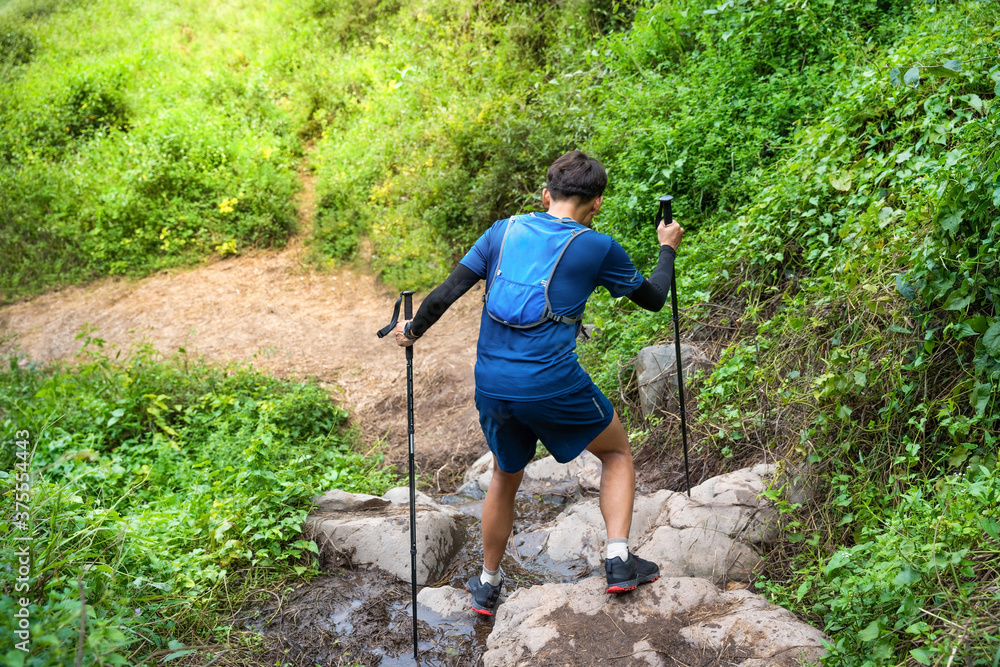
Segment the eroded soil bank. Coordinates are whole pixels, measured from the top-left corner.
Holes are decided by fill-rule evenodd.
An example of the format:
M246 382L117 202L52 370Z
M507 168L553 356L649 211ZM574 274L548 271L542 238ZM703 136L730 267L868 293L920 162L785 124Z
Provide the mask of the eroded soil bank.
M94 335L122 348L143 339L165 354L184 347L189 355L201 355L213 362L243 361L278 376L315 378L349 409L367 444L387 440L389 462L404 466L407 453L405 359L391 338L379 340L375 333L389 321L397 294L367 274L349 269L317 271L305 261L303 238L311 227L313 208L312 174L304 170L299 204L300 226L305 231L281 251L257 251L190 269L164 271L140 280L106 279L82 287L70 287L0 308L0 340L11 338L34 362L73 358L81 343L74 338L85 324L97 329ZM420 473L430 477L438 491L454 489L454 478L486 450L473 400L475 349L478 334L481 290L474 288L445 314L415 350L415 416L419 435L416 454Z

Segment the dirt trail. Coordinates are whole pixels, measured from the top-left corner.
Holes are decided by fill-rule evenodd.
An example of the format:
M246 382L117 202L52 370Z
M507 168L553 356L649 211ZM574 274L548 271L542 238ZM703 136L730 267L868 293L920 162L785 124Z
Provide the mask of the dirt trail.
M73 357L80 344L74 337L85 323L97 328L96 335L123 348L135 339L148 339L158 351L171 352L181 347L214 362L248 361L258 368L285 377L314 377L351 411L367 443L387 437L390 461L399 464L407 457L405 356L390 337L379 341L374 333L388 322L396 294L369 275L348 268L319 273L304 263L303 238L311 228L315 205L312 173L303 169L299 208L301 233L282 251L257 251L191 269L165 271L137 281L105 279L86 286L67 288L0 309L0 335L16 334L20 349L35 361ZM477 287L455 304L415 348L414 363L415 382L416 446L419 471L433 476L441 490L449 489L455 476L486 449L473 401L473 373L481 294Z

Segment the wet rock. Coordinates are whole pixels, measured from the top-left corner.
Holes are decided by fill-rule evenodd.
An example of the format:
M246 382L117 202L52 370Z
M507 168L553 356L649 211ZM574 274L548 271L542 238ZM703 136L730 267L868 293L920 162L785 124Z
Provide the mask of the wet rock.
M588 664L613 658L626 659L629 665L730 664L746 667L797 667L801 660L817 660L824 653L822 632L798 620L792 613L744 590L722 592L706 580L693 578L661 579L627 595L609 596L604 593L605 582L598 576L571 584L549 584L516 590L498 609L494 629L488 639L484 667L517 667L531 665Z
M418 607L418 615L425 611L430 611L442 618L448 618L460 615L468 615L470 608L470 595L467 591L449 586L441 587L426 587L420 590L417 595Z
M325 513L347 511L357 511L382 508L388 505L389 501L383 498L365 494L354 494L335 489L326 492L324 495L315 497L313 501L315 513Z
M396 487L386 492L382 497L383 500L394 505L409 505L409 487ZM431 497L424 493L419 491L415 491L415 498L417 505L422 505L434 506L437 504Z
M674 344L645 347L635 359L635 369L639 390L640 407L645 418L663 409L678 411L675 348ZM681 344L681 352L685 380L696 370L709 370L714 366L700 349L693 345Z
M467 471L463 479L463 485L458 488L457 493L484 492L488 487L492 475L493 463L493 454L488 451L473 463Z
M382 499L386 506L375 508L311 513L306 520L307 532L317 543L323 553L347 558L353 564L380 568L404 581L409 581L411 576L409 520L409 491L405 486L387 493ZM426 585L439 579L461 546L460 511L438 504L424 494L419 494L416 506L417 546L417 580L419 585ZM369 501L359 499L357 503L362 504Z
M601 464L599 459L588 451L584 451L580 456L566 464L560 464L551 455L528 464L519 491L524 494L555 495L570 497L580 497L584 491L597 492L600 486ZM483 491L487 490L492 479L493 465L492 454L488 454L475 462L466 475L466 483L458 491L462 492L474 483Z
M692 489L691 499L684 494L663 490L651 495L636 495L629 541L632 549L637 555L657 562L664 576L682 576L701 577L715 581L732 580L747 581L762 561L754 546L775 539L774 511L768 502L757 498L765 489L774 468L762 465L713 478ZM542 558L559 563L585 563L592 569L602 573L606 533L597 498L572 505L552 521L516 535L514 539L519 557L527 559Z

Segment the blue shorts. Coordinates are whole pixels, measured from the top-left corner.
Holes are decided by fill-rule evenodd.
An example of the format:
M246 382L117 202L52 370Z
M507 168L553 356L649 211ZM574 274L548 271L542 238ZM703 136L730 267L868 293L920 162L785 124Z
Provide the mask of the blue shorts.
M541 442L559 463L567 463L581 454L586 448L612 421L614 413L612 404L592 382L578 390L552 398L536 401L518 401L489 398L476 391L475 399L483 432L491 451L498 459L501 470L508 473L520 472L535 456L537 440Z

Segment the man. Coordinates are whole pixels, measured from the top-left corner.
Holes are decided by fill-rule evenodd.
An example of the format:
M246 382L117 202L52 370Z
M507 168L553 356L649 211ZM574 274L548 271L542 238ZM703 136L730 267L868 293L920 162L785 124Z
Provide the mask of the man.
M515 494L539 440L559 462L568 462L587 449L602 462L600 505L607 531L606 568L608 594L628 591L659 578L658 566L629 553L627 543L633 511L635 477L629 440L612 406L577 361L576 338L586 301L597 286L604 286L614 297L627 296L644 310L659 311L665 302L673 274L673 262L684 231L677 223L660 221L656 232L661 246L658 264L648 280L643 278L620 245L608 236L588 229L601 208L608 175L601 163L577 150L559 157L549 168L541 199L547 212L497 221L480 238L447 279L429 294L412 320L398 323L395 334L399 346L413 345L456 299L482 279L487 279L476 364L476 402L483 431L494 458L493 476L484 503L482 519L484 562L482 574L471 578L466 586L473 596L472 608L480 614L493 616L503 584L500 562L513 525Z

